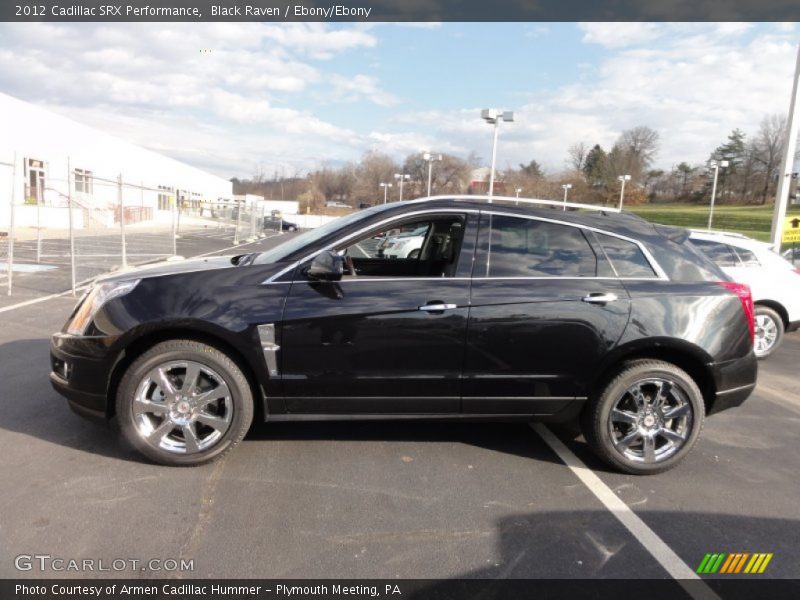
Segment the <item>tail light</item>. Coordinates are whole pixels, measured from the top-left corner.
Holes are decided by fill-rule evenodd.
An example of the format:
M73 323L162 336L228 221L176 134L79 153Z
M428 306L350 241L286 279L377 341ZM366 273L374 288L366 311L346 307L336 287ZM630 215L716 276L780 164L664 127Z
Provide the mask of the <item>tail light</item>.
M755 339L754 305L750 288L748 285L734 282L719 282L721 286L736 294L739 298L747 320L751 336L751 341Z

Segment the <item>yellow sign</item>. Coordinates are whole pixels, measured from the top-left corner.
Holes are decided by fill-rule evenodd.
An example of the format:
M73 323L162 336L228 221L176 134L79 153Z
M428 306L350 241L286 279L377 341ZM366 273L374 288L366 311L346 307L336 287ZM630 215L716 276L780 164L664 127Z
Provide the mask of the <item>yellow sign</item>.
M800 242L800 216L789 216L784 219L782 238L782 243L789 243Z

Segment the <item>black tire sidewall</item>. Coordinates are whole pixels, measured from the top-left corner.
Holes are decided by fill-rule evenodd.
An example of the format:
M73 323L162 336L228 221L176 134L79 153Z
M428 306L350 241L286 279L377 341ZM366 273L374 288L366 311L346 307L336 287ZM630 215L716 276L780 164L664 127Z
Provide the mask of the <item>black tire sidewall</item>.
M197 342L178 340L158 344L140 356L129 366L120 383L116 397L116 413L120 428L126 440L137 450L155 462L173 466L188 466L204 464L214 460L239 443L249 429L253 416L253 399L251 390L246 378L235 362L217 348ZM217 372L224 380L230 391L233 408L233 417L231 425L220 441L205 451L189 455L174 454L154 448L141 438L136 428L132 412L132 405L136 390L144 376L154 367L165 362L191 360L207 366Z
M778 348L781 344L785 332L785 328L783 320L779 314L773 309L767 306L761 305L756 305L754 311L755 316L764 315L768 316L776 325L778 334L775 341L769 351L761 355L756 355L759 360L764 359L772 355Z
M612 466L627 473L636 474L654 474L668 470L680 463L693 448L701 432L704 423L705 411L703 396L694 380L684 371L669 363L648 360L630 363L612 379L598 397L594 400L588 415L588 422L584 422L584 432L590 445L598 456ZM607 425L610 413L617 401L627 389L637 381L649 378L662 378L680 386L692 406L693 411L692 428L689 436L683 446L675 455L664 461L651 464L638 463L628 459L618 452L614 446Z

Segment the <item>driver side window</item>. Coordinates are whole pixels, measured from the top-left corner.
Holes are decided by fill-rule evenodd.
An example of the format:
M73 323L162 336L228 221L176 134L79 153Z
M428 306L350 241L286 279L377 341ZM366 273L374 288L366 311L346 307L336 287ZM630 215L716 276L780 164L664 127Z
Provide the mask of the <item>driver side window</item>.
M463 215L437 215L423 219L399 221L370 232L355 241L350 241L343 247L338 249L345 259L345 279L359 277L452 277L455 273L465 225Z

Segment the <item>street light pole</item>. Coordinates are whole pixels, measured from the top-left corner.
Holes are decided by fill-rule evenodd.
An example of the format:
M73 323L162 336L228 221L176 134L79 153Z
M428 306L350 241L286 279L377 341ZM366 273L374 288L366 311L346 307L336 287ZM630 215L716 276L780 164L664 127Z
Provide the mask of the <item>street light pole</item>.
M617 178L621 183L619 210L621 211L623 206L625 186L626 182L631 180L631 175L621 175Z
M428 161L428 171L427 192L427 196L430 197L431 195L432 173L432 161L442 161L442 154L434 155L429 152L425 152L423 155L424 160Z
M402 202L403 198L403 190L404 180L410 180L410 174L399 173L394 174L394 178L399 181L399 201Z
M717 186L719 169L721 167L726 167L729 165L729 161L725 160L715 161L712 164L714 170L714 176L713 180L708 225L707 229L710 231L712 227L713 215L715 203L715 198Z
M566 211L567 207L568 190L572 188L572 184L567 183L569 184L564 184L561 186L564 191L564 196L563 201L564 203L563 210Z
M387 204L388 188L392 187L392 183L383 183L383 182L379 184L379 187L382 187L384 190L384 202L382 203Z
M489 203L491 203L493 194L495 173L498 133L500 121L513 122L515 114L511 111L500 111L496 109L483 109L481 112L482 119L494 126L491 166L489 188L488 194L489 196Z

